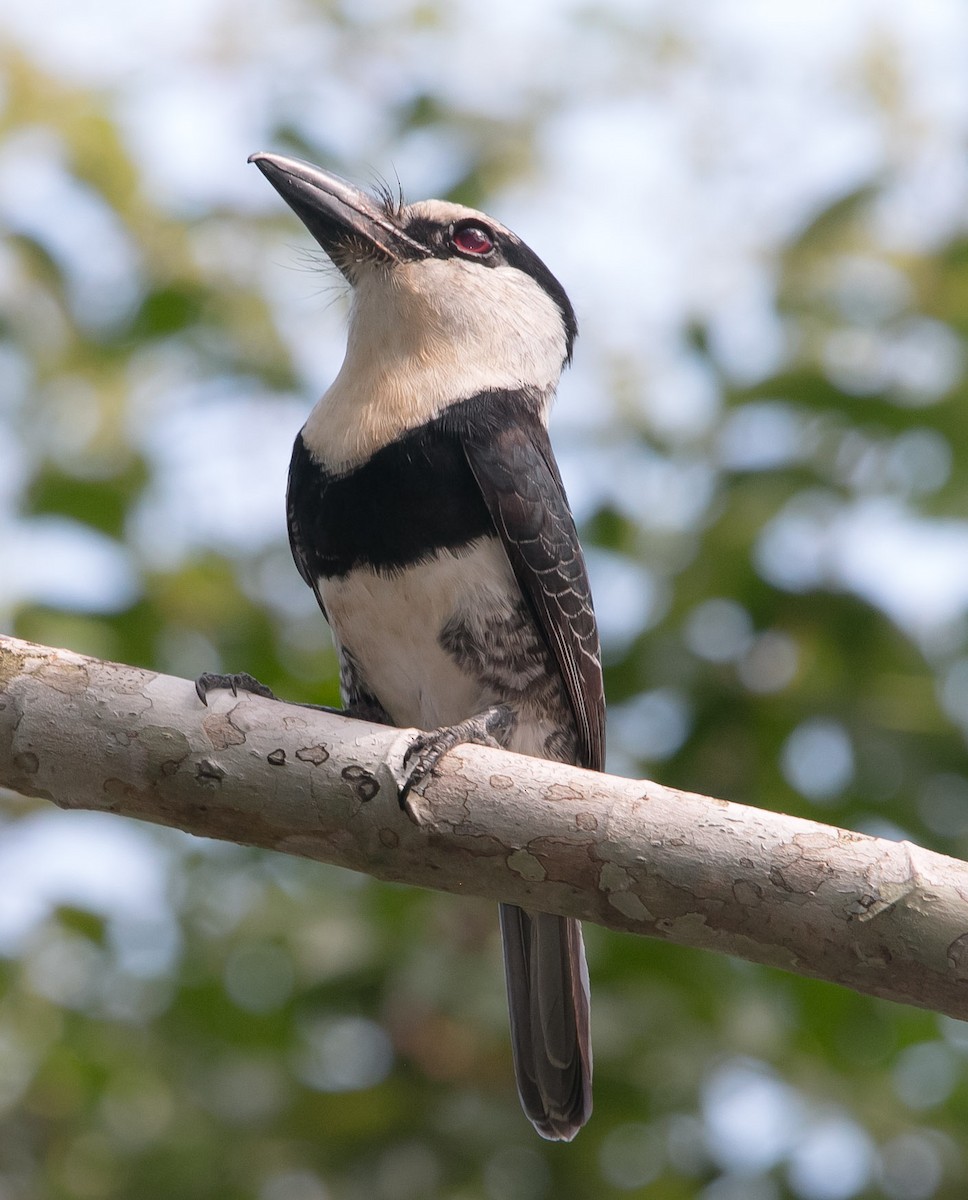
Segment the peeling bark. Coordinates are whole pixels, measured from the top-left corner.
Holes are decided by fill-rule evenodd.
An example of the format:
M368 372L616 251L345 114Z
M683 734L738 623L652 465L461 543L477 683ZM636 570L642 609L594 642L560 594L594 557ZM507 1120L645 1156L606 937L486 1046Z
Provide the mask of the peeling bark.
M398 783L410 734L252 696L213 693L207 709L198 702L192 682L0 636L0 785L69 808L114 812L212 837L338 864L386 880L493 898L760 962L845 985L855 990L968 1019L968 865L907 843L895 843L781 814L475 746L454 750L404 812L398 802Z

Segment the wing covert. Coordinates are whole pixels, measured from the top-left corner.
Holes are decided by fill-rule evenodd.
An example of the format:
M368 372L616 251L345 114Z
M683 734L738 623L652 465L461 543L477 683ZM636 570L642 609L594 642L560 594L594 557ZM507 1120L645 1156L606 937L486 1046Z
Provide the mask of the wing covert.
M604 769L605 709L599 642L588 577L575 526L544 424L536 421L517 423L479 438L471 434L463 442L467 459L509 558L518 583L530 603L566 685L579 734L579 765L598 770Z

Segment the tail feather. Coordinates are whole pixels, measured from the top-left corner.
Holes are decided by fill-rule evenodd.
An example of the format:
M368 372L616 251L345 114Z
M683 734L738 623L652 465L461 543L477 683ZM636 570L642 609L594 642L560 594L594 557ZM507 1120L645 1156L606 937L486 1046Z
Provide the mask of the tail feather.
M540 1135L548 1139L570 1141L589 1118L592 1109L591 1086L592 1063L589 1011L589 986L580 925L576 920L548 914L532 913L512 905L500 905L514 1065L521 1104Z

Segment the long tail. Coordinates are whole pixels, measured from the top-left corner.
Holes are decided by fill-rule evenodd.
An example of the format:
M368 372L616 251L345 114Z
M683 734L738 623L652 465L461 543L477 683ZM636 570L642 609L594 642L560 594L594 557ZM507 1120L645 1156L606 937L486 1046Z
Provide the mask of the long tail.
M570 1141L590 1117L592 1106L591 1084L592 1068L589 1008L589 986L580 923L574 919L526 911L514 905L500 905L514 1066L519 1094L524 1111L542 1137L552 1140Z

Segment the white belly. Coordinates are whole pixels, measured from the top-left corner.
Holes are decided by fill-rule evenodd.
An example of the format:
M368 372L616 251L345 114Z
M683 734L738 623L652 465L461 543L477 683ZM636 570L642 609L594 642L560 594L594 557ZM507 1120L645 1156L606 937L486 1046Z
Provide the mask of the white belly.
M450 725L478 713L501 698L492 687L461 667L441 645L440 633L453 619L511 618L521 596L504 549L496 538L483 538L461 553L441 552L429 561L384 575L368 568L356 568L345 577L320 581L319 594L338 643L352 654L364 680L396 725L430 729Z

